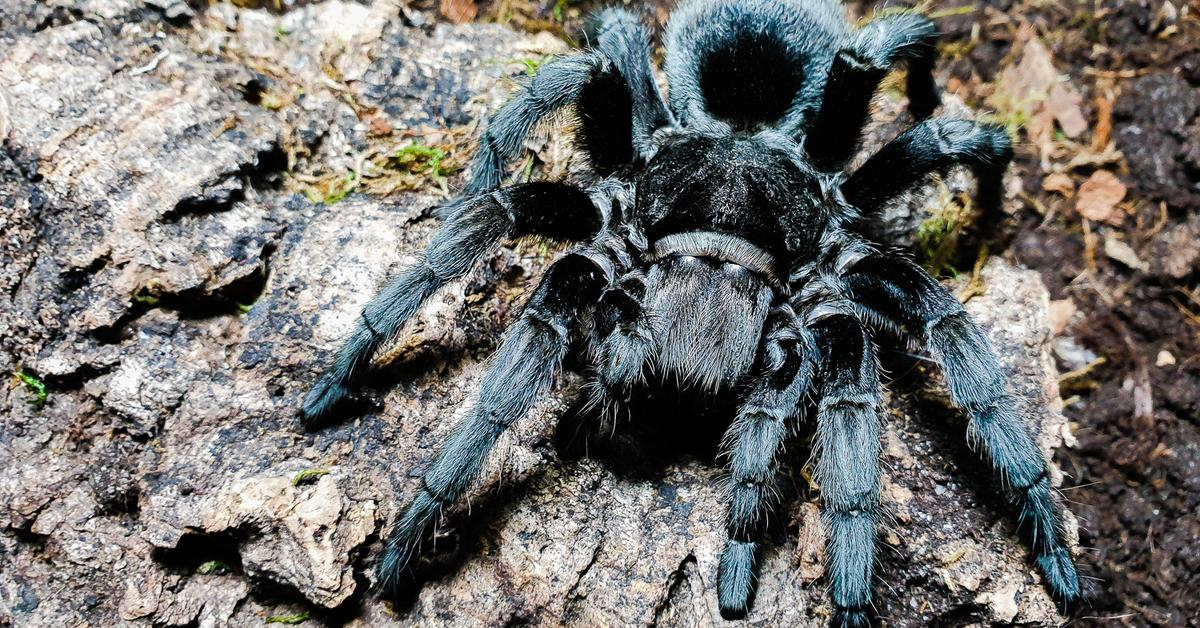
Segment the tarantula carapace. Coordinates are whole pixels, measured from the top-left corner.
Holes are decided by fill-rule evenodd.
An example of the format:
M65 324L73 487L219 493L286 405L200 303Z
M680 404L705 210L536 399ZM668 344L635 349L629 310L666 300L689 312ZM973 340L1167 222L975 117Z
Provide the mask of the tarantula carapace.
M546 63L492 119L482 136L464 193L442 209L445 223L418 263L396 276L363 310L358 327L302 405L308 422L329 415L377 350L444 284L465 275L503 240L534 235L578 244L551 265L507 333L480 385L477 403L451 435L392 529L377 574L385 588L396 580L439 511L467 491L500 434L524 415L551 384L573 342L585 348L595 403L619 408L638 390L672 379L698 392L736 396L738 409L724 438L729 467L728 541L718 567L718 599L723 616L742 617L752 602L760 535L771 510L781 446L815 397L817 472L828 542L826 574L838 626L869 624L880 484L881 387L874 340L898 337L924 346L941 367L953 400L969 415L969 435L982 447L1019 512L1019 523L1050 591L1064 605L1080 597L1079 584L1044 461L1014 405L989 341L955 298L910 258L873 241L869 235L883 205L932 175L963 164L977 175L979 203L995 208L1012 148L1004 129L967 120L928 117L941 102L932 77L937 32L932 22L916 13L893 13L853 29L832 0L685 0L671 17L665 36L669 105L661 98L649 60L649 33L631 12L611 8L597 13L586 32L590 48ZM595 175L588 183L534 182L501 186L506 162L516 156L529 130L547 115L571 104L579 117L578 135ZM872 98L883 76L901 61L906 67L910 111L919 121L848 175L843 172L858 143Z

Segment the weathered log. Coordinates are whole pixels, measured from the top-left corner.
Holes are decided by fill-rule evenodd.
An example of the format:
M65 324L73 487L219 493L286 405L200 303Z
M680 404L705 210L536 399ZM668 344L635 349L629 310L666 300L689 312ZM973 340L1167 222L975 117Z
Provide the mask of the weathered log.
M219 4L201 9L166 0L59 0L0 10L0 260L0 368L40 378L49 390L44 405L14 377L0 399L0 624L259 625L268 617L310 613L313 621L445 625L536 623L705 625L718 623L714 575L722 539L721 462L693 454L643 461L636 474L614 456L565 456L554 424L578 396L578 375L567 373L560 388L499 447L469 508L452 513L411 597L393 607L368 592L380 533L476 388L484 363L512 310L549 259L536 245L504 248L477 276L432 300L403 340L383 357L373 396L378 408L310 434L294 418L300 398L388 273L413 260L437 224L427 211L442 195L437 171L392 172L383 159L408 143L407 134L442 138L459 161L464 149L433 128L471 136L475 119L498 106L529 59L564 49L554 38L523 36L499 25L450 26L388 0L367 5L331 0L278 13ZM881 535L879 610L893 626L1053 624L1059 619L978 459L965 448L963 418L947 408L935 374L918 363L893 384L885 451L889 477L884 495L894 516ZM980 275L987 291L966 304L988 330L1017 391L1031 401L1031 421L1047 454L1069 440L1048 351L1047 294L1037 275L993 258ZM764 562L752 623L820 626L829 613L821 576L819 491L802 480L808 446L797 441L783 482L793 488ZM541 158L534 174L559 177L575 163L556 133L530 143ZM367 195L387 175L403 193ZM879 116L893 119L901 106L888 101Z

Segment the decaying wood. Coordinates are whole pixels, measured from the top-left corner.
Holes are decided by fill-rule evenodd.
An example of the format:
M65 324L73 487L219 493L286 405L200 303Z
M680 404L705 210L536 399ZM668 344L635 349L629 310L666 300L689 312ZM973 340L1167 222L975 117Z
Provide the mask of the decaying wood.
M560 43L492 25L450 25L391 1L306 3L288 12L155 0L57 0L0 8L0 260L0 369L37 376L49 389L44 406L13 376L0 395L0 625L258 625L283 615L359 625L637 624L702 625L720 623L713 586L722 539L721 463L687 457L663 461L650 476L626 473L617 460L559 456L553 418L567 412L579 388L575 374L500 446L470 507L451 516L436 549L446 556L426 570L412 597L393 607L372 597L370 567L383 527L474 391L484 360L514 307L548 259L535 245L503 249L479 275L428 305L410 338L387 355L375 410L309 435L295 421L298 400L388 272L412 260L437 225L427 212L443 193L436 172L389 170L387 156L415 142L441 143L460 163L479 116L495 109L531 60L563 49ZM980 625L1052 625L1058 618L979 463L964 447L962 417L946 409L933 372L921 367L895 387L886 439L887 499L894 516L884 532L878 606L893 627L968 622ZM1048 350L1047 294L1037 275L996 259L981 274L987 291L966 305L988 329L1019 392L1033 400L1032 419L1047 454L1068 439ZM819 493L802 485L806 444L793 446L793 494L765 559L751 622L820 626L829 613L819 569L821 531L812 521ZM534 142L541 173L570 172L569 152L554 135ZM408 191L384 198L355 194L359 181L389 175Z

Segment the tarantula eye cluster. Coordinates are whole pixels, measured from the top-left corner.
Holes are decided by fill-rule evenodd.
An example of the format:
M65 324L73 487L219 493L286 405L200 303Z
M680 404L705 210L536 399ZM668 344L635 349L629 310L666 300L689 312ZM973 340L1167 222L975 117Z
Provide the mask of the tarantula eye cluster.
M730 482L726 546L718 568L717 594L723 616L742 617L751 607L759 545L775 494L772 487L784 441L809 411L816 416L817 466L828 542L826 576L838 626L869 625L876 523L880 508L881 388L874 341L898 338L922 345L942 369L953 400L970 418L969 428L1012 496L1046 586L1063 605L1077 601L1081 592L1044 461L1013 403L989 341L953 296L911 259L872 240L870 227L884 205L908 189L955 165L967 165L979 179L979 204L995 209L1012 148L1004 129L967 120L930 117L941 101L932 76L937 32L930 20L915 13L888 14L854 29L832 0L685 0L671 17L665 36L669 100L660 95L649 60L649 35L638 19L621 8L600 11L589 26L590 47L543 65L486 126L463 194L444 208L444 223L418 263L393 278L364 308L357 328L305 400L300 414L310 423L332 414L377 350L445 284L468 273L502 240L536 235L576 244L552 264L507 333L480 387L478 400L445 444L393 526L377 574L384 588L394 583L441 510L468 491L500 434L522 417L551 385L568 352L582 344L597 406L623 407L668 380L695 394L730 397L737 408L726 435ZM581 119L577 134L595 176L581 182L533 182L501 186L507 166L536 122L564 106L573 106ZM856 149L874 92L885 74L898 64L906 65L909 106L917 122L852 172L842 172Z

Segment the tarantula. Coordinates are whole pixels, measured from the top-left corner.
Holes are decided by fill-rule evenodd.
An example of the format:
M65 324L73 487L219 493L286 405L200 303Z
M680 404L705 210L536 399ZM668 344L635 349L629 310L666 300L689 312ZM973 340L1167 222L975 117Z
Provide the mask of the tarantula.
M921 344L941 367L953 401L969 414L969 434L982 448L1019 512L1019 524L1048 588L1062 605L1077 601L1081 591L1045 462L1017 411L989 341L955 298L909 257L872 240L870 227L884 204L936 173L965 164L978 178L979 203L995 208L1012 147L1004 129L967 120L928 117L941 102L932 76L937 31L929 19L914 13L890 14L853 29L833 0L686 0L672 15L665 35L669 104L660 95L649 60L649 34L633 13L609 8L594 15L586 32L591 47L544 64L486 126L463 195L443 207L444 224L418 263L393 278L364 308L356 329L304 402L301 414L309 423L332 413L376 351L445 283L463 276L504 239L534 236L577 243L549 267L495 354L474 407L449 438L391 530L377 573L384 588L394 583L437 515L469 489L501 433L523 416L550 385L575 340L590 360L592 400L608 408L623 408L635 394L670 378L699 393L734 395L739 408L724 438L729 468L727 542L718 566L718 603L725 618L743 617L752 602L759 541L774 500L773 486L783 442L801 420L810 396L816 397L816 467L828 540L826 576L838 626L866 626L870 618L880 484L881 383L874 345L877 335ZM595 174L589 185L536 181L501 187L506 166L536 122L570 104L579 116L578 137ZM842 172L856 149L874 92L887 72L901 61L907 68L906 89L915 123L850 174Z

